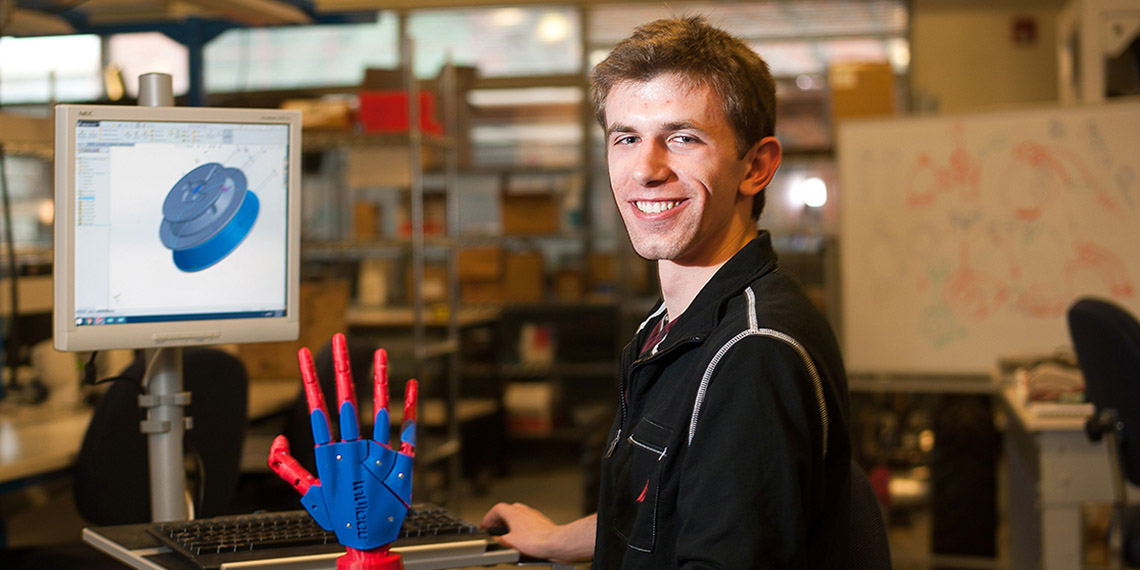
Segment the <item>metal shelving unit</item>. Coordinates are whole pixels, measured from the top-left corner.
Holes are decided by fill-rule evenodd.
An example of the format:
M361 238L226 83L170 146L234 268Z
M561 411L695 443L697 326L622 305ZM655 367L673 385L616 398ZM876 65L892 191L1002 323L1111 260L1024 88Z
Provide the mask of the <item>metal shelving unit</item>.
M335 181L336 195L332 197L334 210L347 217L360 189L349 186L345 173L345 153L355 147L395 145L407 149L407 184L384 189L407 196L409 231L407 236L357 239L345 233L351 224L335 224L341 235L331 239L315 239L304 243L303 260L306 264L353 263L379 258L402 264L408 273L406 303L380 306L352 304L345 321L357 338L375 338L375 344L388 350L391 359L410 364L410 377L421 380L421 394L428 393L436 399L421 400L421 413L430 410L421 423L422 436L416 459L417 474L442 470L448 482L441 496L439 489L425 488L419 476L416 483L425 499L443 503L454 499L454 482L459 479L461 440L459 430L459 412L474 413L474 406L460 407L459 354L459 333L461 325L480 321L485 315L460 312L458 299L456 254L458 227L458 190L457 139L422 131L419 81L413 76L413 41L405 35L401 38L401 57L407 102L408 130L404 134L306 131L304 140L306 152L321 154L331 160L340 180ZM440 192L425 190L424 159L426 151L441 155L448 223L443 235L425 235L425 196ZM430 255L433 259L444 258L447 268L448 293L443 308L425 298L425 264ZM454 67L448 62L441 73L439 90L445 133L455 133L456 100ZM375 168L400 168L395 164L375 164Z

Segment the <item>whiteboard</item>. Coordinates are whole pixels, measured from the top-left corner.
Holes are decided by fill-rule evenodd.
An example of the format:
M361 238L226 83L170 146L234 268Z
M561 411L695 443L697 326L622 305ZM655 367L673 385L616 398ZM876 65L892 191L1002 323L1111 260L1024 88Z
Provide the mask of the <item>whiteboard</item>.
M1140 101L1131 101L1088 107L1041 108L981 114L849 121L839 125L837 135L839 168L842 326L845 359L851 372L879 374L987 374L1000 355L1046 353L1069 344L1065 311L1075 298L1087 294L1112 299L1140 315Z

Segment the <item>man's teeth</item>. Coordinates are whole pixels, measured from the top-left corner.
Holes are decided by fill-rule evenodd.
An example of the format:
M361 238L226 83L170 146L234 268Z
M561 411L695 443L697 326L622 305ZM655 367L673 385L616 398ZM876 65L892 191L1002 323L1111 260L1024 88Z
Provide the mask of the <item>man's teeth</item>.
M669 210L680 203L677 201L664 201L642 202L639 201L634 204L642 213L658 213Z

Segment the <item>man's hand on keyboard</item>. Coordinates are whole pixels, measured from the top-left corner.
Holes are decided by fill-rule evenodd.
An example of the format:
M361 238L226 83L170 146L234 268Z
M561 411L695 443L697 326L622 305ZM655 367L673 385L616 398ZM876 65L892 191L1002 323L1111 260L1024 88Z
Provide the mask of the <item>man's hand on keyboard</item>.
M357 414L357 406L346 341L339 332L332 341L338 400L340 441L333 440L328 414L310 351L303 347L298 354L301 374L310 411L319 479L314 477L290 455L287 438L279 435L272 444L268 462L270 467L302 495L301 502L320 526L336 533L339 542L349 549L344 568L366 568L358 562L370 552L353 552L380 550L387 555L387 545L397 538L411 500L412 474L415 440L417 385L415 380L409 380L406 387L400 450L389 447L390 418L388 408L387 359L384 350L377 350L374 359L374 430L372 439L361 439Z

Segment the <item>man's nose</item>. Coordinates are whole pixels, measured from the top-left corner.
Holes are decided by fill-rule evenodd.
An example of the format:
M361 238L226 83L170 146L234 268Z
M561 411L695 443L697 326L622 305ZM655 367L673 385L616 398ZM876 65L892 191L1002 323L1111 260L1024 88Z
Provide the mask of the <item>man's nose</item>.
M636 182L643 186L653 186L661 184L667 181L671 174L668 161L668 150L663 143L655 142L640 145L634 166L633 177Z

